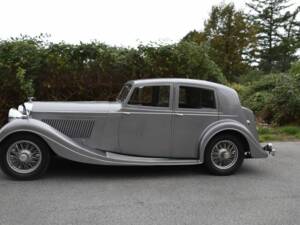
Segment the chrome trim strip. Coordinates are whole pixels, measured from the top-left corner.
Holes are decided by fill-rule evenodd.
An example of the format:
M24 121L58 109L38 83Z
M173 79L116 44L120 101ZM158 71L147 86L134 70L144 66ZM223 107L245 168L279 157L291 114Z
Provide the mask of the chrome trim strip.
M223 114L219 114L220 117L239 117L236 115L229 115Z
M144 157L136 156L124 155L116 153L108 152L106 152L106 156L109 158L117 160L136 162L154 163L158 163L162 162L167 163L165 162L172 163L170 162L179 163L188 163L186 164L194 163L196 164L200 161L197 159L181 159L163 158Z
M181 112L177 111L175 112L171 111L167 112L160 111L154 112L150 112L132 111L122 111L118 112L103 112L93 113L75 112L49 112L52 114L57 114L72 113L72 116L74 116L82 114L87 117L91 116L95 117L98 114L102 116L103 115L109 115L111 114L120 115L128 113L133 114L145 114L145 115L149 114L162 115L166 114L167 115L174 115L180 113L184 115L189 115L212 116L218 116L220 115L216 112L201 112L197 113L193 112ZM226 116L231 116L229 115L223 115Z

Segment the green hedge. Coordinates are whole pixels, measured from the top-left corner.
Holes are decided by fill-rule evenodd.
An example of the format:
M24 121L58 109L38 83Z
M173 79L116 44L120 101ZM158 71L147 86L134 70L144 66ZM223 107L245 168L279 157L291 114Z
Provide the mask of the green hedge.
M26 100L28 96L34 96L39 100L64 100L68 101L85 100L109 100L114 98L119 91L122 84L128 80L136 79L162 77L172 77L191 78L207 80L225 84L228 84L220 69L208 56L209 46L184 41L177 44L167 45L142 45L137 48L123 48L110 46L96 42L74 45L63 43L49 43L42 38L21 37L21 38L0 41L0 126L6 121L8 108L15 107ZM292 65L289 73L263 75L260 71L254 71L240 78L240 82L232 86L239 92L243 104L253 110L260 120L269 123L280 124L300 123L300 62Z
M284 73L276 74L262 75L260 79L254 81L246 85L240 94L244 105L252 109L257 114L258 118L267 123L272 123L277 125L290 124L300 124L300 74Z
M189 42L182 42L178 44L166 45L142 45L137 48L125 48L113 47L97 42L87 43L83 43L76 45L61 43L56 44L48 42L42 38L21 37L23 38L4 40L0 41L0 124L3 124L7 116L7 112L10 107L14 107L26 100L27 97L33 95L39 100L106 100L114 98L120 89L121 85L128 80L135 79L161 77L177 77L201 79L222 83L226 83L226 80L220 70L207 54L209 50L207 46Z

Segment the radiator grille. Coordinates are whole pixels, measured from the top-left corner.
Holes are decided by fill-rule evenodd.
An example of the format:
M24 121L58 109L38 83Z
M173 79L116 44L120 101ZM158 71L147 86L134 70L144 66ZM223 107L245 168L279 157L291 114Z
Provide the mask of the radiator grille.
M90 137L94 126L95 121L93 120L74 120L54 119L42 119L42 121L46 123L64 134L72 138L85 138Z

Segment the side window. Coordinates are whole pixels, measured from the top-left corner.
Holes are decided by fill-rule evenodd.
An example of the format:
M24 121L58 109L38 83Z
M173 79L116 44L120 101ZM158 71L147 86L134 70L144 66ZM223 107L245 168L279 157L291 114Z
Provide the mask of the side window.
M179 108L188 108L195 109L206 108L210 108L214 109L216 108L216 104L215 100L214 91L206 89L194 87L184 86L180 86L179 89Z
M169 107L170 87L171 86L145 86L143 87L136 87L133 92L129 101L128 104L133 105L151 106L158 107Z

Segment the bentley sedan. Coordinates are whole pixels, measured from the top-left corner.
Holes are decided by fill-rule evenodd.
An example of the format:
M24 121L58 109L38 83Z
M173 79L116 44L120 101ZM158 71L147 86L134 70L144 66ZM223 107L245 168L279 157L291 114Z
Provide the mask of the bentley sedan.
M125 84L115 102L43 102L30 100L21 105L16 109L9 109L9 121L0 131L0 165L4 173L16 179L35 179L46 173L51 157L57 156L70 160L83 163L103 165L134 166L181 165L204 164L211 173L218 175L228 175L234 173L242 165L244 158L266 158L268 153L275 154L271 144L262 147L258 141L254 113L249 109L241 106L238 95L234 90L226 86L206 81L186 79L168 79L151 79L130 81Z

